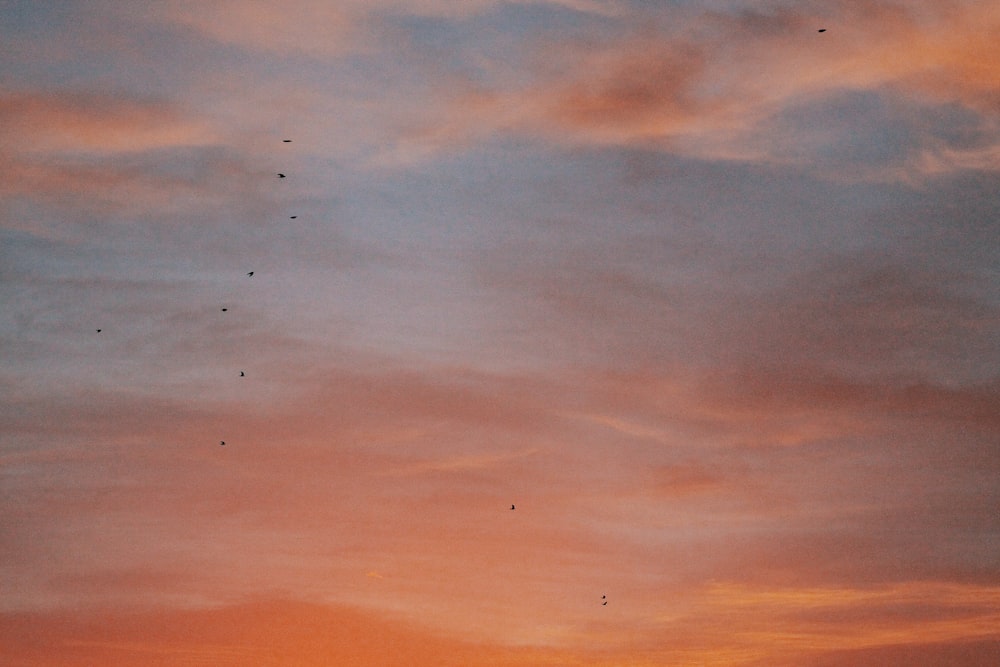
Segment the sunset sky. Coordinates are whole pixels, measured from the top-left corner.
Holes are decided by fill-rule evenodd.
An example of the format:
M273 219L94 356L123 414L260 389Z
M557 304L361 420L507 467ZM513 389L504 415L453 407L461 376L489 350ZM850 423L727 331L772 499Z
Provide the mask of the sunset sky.
M1000 665L1000 3L975 0L51 0L0 0L0 659L4 665L249 665L864 667Z

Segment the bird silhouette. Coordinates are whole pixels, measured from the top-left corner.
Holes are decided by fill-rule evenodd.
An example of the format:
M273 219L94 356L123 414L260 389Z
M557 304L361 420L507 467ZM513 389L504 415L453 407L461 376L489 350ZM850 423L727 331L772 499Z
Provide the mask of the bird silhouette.
M818 32L821 33L826 32L826 29L824 28L822 29L818 29L817 33Z
M295 219L299 216L294 215L289 217L291 218L289 219Z
M224 307L222 308L221 309L222 312L227 312L228 310L229 309Z
M96 329L97 334L102 332L102 329Z
M512 504L510 509L513 510L515 510L515 506L516 505Z
M249 272L247 274L248 277L253 277L254 273L253 271Z
M244 371L240 371L240 377L245 377L245 373Z
M224 441L220 441L220 446L225 446L226 444L226 442Z
M606 606L607 605L607 601L605 600L602 604L602 606Z
M286 143L290 143L293 141L289 139L284 139L283 142Z
M282 173L278 173L277 176L280 178L286 178L286 175Z

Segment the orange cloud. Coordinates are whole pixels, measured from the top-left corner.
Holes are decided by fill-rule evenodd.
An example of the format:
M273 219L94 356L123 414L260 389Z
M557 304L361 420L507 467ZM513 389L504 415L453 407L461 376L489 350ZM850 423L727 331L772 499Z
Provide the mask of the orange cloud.
M110 664L125 665L157 664L162 666L201 664L226 665L392 665L449 665L473 667L480 665L554 665L555 651L504 647L500 645L465 642L441 636L413 622L388 615L378 615L351 608L275 600L262 600L234 606L194 610L142 610L130 612L96 609L74 613L0 614L0 634L5 637L4 655L17 663L76 665Z
M690 621L696 628L700 622L714 629L718 643L746 659L736 664L770 660L808 660L826 652L898 645L951 643L1000 638L999 590L995 587L927 582L909 582L867 589L845 588L810 588L764 589L735 584L715 584L709 588Z
M950 3L946 11L931 3L899 6L868 1L815 6L810 10L762 10L730 14L677 8L665 12L619 16L621 29L611 37L575 38L536 44L535 56L522 67L534 75L534 83L518 88L493 88L489 82L452 82L449 108L401 133L397 154L412 157L502 133L541 135L554 142L575 145L613 145L657 149L702 158L824 166L818 156L844 138L810 122L808 129L789 125L786 116L802 113L811 104L827 104L845 94L869 92L918 106L961 105L974 113L980 140L972 145L947 141L934 134L935 128L912 121L913 142L904 154L870 166L861 161L852 173L880 180L894 180L961 169L1000 169L995 100L1000 92L1000 48L992 37L1000 26L1000 13L992 5L968 2ZM829 33L817 35L816 25L830 25ZM904 119L886 118L879 122L898 122Z
M216 146L220 136L211 129L209 122L164 101L110 93L34 92L0 94L0 147L6 149L10 170L19 176L0 183L0 193L11 202L3 212L2 225L46 237L73 240L91 237L93 230L85 230L79 221L95 224L151 219L177 224L196 211L202 220L211 208L224 203L233 212L232 200L219 193L241 191L235 201L250 202L241 213L245 219L266 216L259 185L265 179L261 169L248 167L240 157ZM47 215L40 211L56 211L59 215Z
M332 663L359 665L549 665L608 666L617 664L746 666L753 665L819 665L856 650L902 648L939 654L946 648L976 647L965 664L982 664L1000 635L996 588L916 582L897 586L868 589L765 589L715 583L700 598L684 598L677 613L640 623L630 633L610 608L602 610L606 620L594 622L590 637L576 646L512 646L486 639L461 639L442 634L397 613L375 613L357 608L263 598L230 606L193 609L142 608L130 611L96 608L65 612L0 613L0 631L6 638L5 657L30 664L90 665L94 663L184 665L207 662L218 665L327 665ZM601 637L610 631L630 637L626 645L602 645Z
M111 94L67 93L8 93L0 95L0 145L15 154L83 153L101 155L126 152L135 152L165 147L202 145L211 141L213 136L207 127L188 118L177 109L161 100L145 100Z

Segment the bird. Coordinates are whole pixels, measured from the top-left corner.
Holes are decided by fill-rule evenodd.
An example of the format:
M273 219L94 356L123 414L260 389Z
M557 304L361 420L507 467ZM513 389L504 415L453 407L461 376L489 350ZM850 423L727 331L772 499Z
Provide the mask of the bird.
M817 32L821 33L826 32L826 29L824 28L820 29L819 28Z
M225 446L226 444L227 443L223 440L224 441L220 441L220 446Z
M291 218L289 219L295 219L299 216L295 215L293 215L289 217Z
M227 312L228 310L229 309L224 307L222 308L221 309L222 312Z
M293 141L290 139L283 139L283 142L286 143L290 143Z
M286 175L282 173L278 173L277 176L280 178L286 178Z
M511 510L515 510L515 506L513 503L510 508Z
M602 604L602 606L606 606L607 605L607 601L605 600Z
M602 599L606 599L606 595L602 595Z
M254 271L250 271L252 272L248 272L247 275L249 277L253 277L254 273Z
M245 377L245 372L241 370L240 373L240 377Z
M97 333L101 333L102 331L103 330L99 328L97 329L96 330Z

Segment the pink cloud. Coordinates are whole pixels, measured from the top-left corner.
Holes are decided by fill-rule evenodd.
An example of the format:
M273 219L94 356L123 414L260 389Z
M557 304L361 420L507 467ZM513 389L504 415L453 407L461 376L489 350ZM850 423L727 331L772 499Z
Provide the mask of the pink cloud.
M841 139L831 135L810 153L794 150L797 145L817 139L817 127L773 126L782 116L812 102L827 101L850 92L868 92L921 105L961 105L975 113L984 139L977 146L952 145L935 137L929 128L914 126L916 143L904 157L888 164L859 165L856 176L878 180L903 180L961 169L997 170L997 122L991 101L997 95L995 63L1000 61L992 35L1000 17L992 7L974 3L954 3L945 13L929 3L904 9L881 2L860 2L803 10L778 10L727 14L672 8L669 14L620 16L622 29L610 37L564 39L534 44L534 56L523 65L535 81L520 87L453 81L444 97L452 103L400 133L396 155L414 157L508 133L540 136L559 144L653 148L697 158L824 166L815 156ZM831 25L829 33L817 35L816 25ZM832 177L837 165L824 168Z
M80 93L8 93L0 97L0 143L16 154L25 155L58 153L102 155L140 151L180 145L201 145L211 141L213 136L206 126L196 122L162 100L144 100L124 95Z
M350 11L339 5L311 0L296 0L279 5L261 0L225 1L209 5L197 2L178 2L158 8L170 20L193 28L219 41L277 52L309 52L326 55L337 55L348 51L354 39L355 18Z

